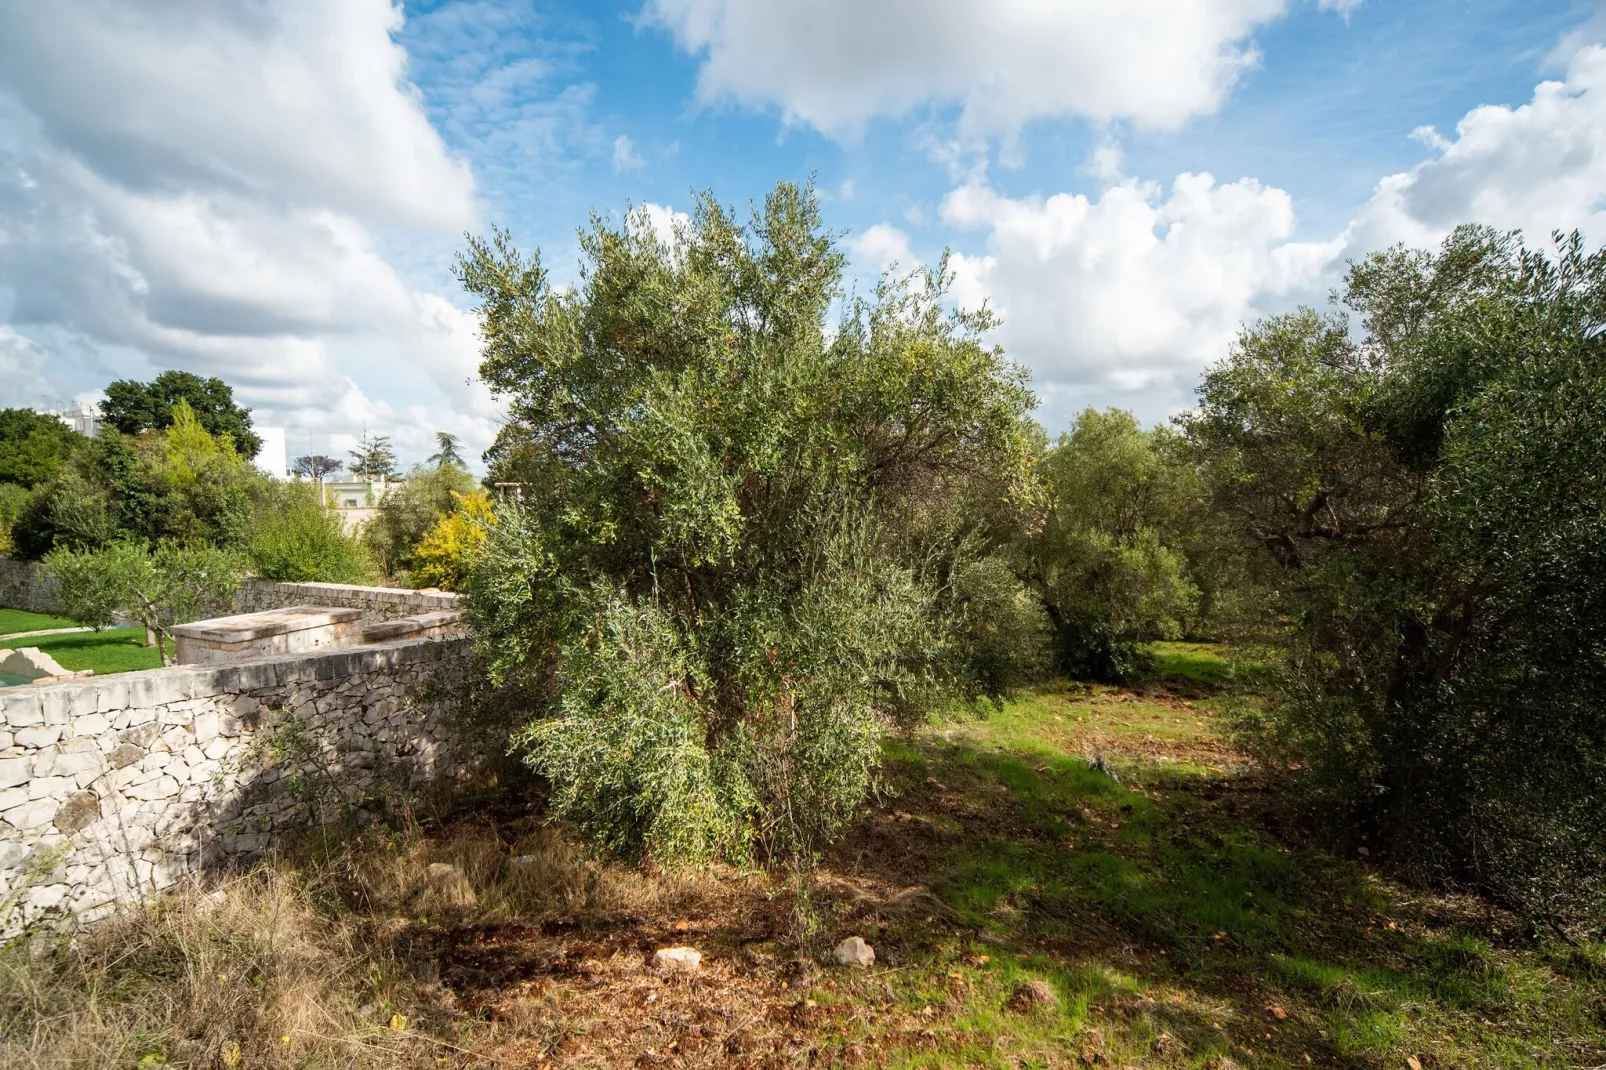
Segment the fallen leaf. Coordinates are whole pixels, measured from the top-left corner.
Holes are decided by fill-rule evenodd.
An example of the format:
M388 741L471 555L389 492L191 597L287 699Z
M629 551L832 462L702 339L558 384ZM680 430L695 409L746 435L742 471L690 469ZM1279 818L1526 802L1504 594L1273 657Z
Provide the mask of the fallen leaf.
M1419 1059L1416 1056L1412 1055L1407 1057L1407 1064L1410 1070L1422 1070L1422 1065Z
M399 1032L405 1031L407 1022L406 1018L399 1013L393 1013L389 1020L388 1025L391 1030Z
M1270 1009L1272 1016L1278 1020L1286 1020L1288 1015L1284 1008L1279 1006L1275 1006Z

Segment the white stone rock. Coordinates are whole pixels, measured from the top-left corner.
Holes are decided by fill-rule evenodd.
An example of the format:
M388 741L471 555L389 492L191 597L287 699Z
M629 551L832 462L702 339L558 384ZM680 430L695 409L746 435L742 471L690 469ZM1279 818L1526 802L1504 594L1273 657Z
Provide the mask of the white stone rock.
M221 726L221 719L217 711L209 711L196 715L194 723L194 740L196 744L205 744L218 737Z
M27 802L29 797L28 789L24 786L20 786L0 790L0 815L13 807Z
M76 718L72 723L71 729L75 736L95 736L108 730L111 725L109 718L100 713L94 713Z
M38 725L25 728L15 733L16 742L24 746L38 748L48 746L56 742L63 735L63 727L59 725Z
M144 801L167 799L178 794L180 790L180 786L176 779L167 775L163 775L139 785L131 789L128 794L134 798Z
M31 776L31 760L27 757L0 758L0 788L8 788L26 784Z
M55 884L46 886L39 886L29 889L27 896L27 905L34 910L44 910L56 907L66 900L71 889L67 884Z
M61 798L72 791L75 784L71 778L67 777L44 776L31 779L28 786L30 799L55 798Z
M21 806L15 807L5 812L4 820L23 832L35 831L49 825L59 804L56 800L46 799L36 799Z
M702 955L697 949L681 946L656 950L653 959L654 967L661 970L675 970L687 972L694 972L699 968Z
M835 949L835 956L838 963L845 966L868 967L875 962L875 954L873 948L857 935L844 939Z
M0 711L9 727L14 729L43 723L42 703L36 690L30 688L8 694L0 692Z
M72 739L61 745L51 768L50 775L57 776L74 776L86 772L98 772L105 767L106 761L98 746L88 739Z
M219 759L228 753L231 746L230 740L219 737L209 742L202 749L204 757L208 759Z

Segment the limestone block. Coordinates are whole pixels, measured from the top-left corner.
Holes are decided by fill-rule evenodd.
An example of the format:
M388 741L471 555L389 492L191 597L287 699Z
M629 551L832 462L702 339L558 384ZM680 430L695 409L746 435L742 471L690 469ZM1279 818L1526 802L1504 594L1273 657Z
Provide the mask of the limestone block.
M39 690L44 724L65 727L76 713L81 712L73 700L72 692L80 690L92 690L82 685L66 685L68 686L44 687Z
M110 719L103 713L90 713L75 718L71 723L72 735L86 737L97 736L111 728Z
M114 722L120 717L126 718L130 706L129 689L126 680L108 678L103 680L97 680L95 690L97 712L112 718Z
M59 745L50 772L52 776L76 776L86 773L98 774L106 766L106 758L93 740L80 737L67 740Z
M0 789L25 785L31 776L31 757L15 757L13 758L0 758Z
M53 824L61 832L68 835L78 832L98 820L101 815L101 804L99 798L90 792L78 792L68 797L53 816Z
M61 724L52 725L48 724L43 724L22 729L15 733L16 742L23 746L35 748L46 747L54 743L63 735L65 725Z
M31 887L26 894L25 901L29 910L33 911L48 910L59 906L67 899L70 889L65 883Z
M75 783L70 777L36 776L29 780L28 788L31 799L53 798L58 800L63 797L75 787Z
M27 802L29 797L27 786L20 786L0 790L0 814L13 807Z
M52 821L57 805L55 801L47 799L36 799L20 806L14 807L3 814L4 821L23 832L40 831Z
M143 801L167 799L179 794L180 787L176 779L167 775L163 775L133 787L127 793L130 797Z
M123 728L143 727L147 725L153 725L157 722L160 711L154 706L131 704L123 713ZM152 739L156 729L153 728Z
M228 754L233 744L229 739L218 737L209 742L201 749L204 757L208 759L219 759Z
M39 690L30 689L8 689L0 694L0 718L14 729L43 723L42 703Z
M112 749L109 758L110 765L115 769L121 769L138 761L145 755L144 747L128 742L122 742Z
M221 716L215 709L196 714L193 725L193 736L195 743L202 744L207 743L218 736L221 725Z

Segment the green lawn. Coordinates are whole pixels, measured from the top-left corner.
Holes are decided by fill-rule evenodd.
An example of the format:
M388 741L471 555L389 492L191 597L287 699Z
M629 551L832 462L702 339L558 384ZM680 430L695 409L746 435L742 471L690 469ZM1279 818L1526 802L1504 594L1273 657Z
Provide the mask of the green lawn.
M48 629L73 627L77 626L76 622L64 618L22 610L6 608L0 608L0 636L20 632Z
M160 667L160 658L155 647L142 647L144 630L135 626L95 632L84 632L32 637L16 645L34 647L49 654L64 668L70 671L92 670L99 675Z

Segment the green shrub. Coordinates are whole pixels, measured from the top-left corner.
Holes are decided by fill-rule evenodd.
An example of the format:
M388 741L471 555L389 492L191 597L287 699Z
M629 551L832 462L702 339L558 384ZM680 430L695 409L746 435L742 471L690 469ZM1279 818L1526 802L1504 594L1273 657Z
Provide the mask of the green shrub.
M321 503L320 488L314 484L280 482L267 487L255 503L247 547L253 573L265 579L288 582L369 583L375 578L375 570L359 539L344 533L339 517Z
M415 467L405 481L389 490L378 506L376 515L363 534L363 540L383 574L390 577L402 577L419 564L413 556L428 533L458 508L458 495L472 494L476 489L475 479L463 468L453 463L430 468Z

